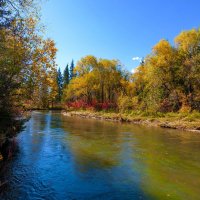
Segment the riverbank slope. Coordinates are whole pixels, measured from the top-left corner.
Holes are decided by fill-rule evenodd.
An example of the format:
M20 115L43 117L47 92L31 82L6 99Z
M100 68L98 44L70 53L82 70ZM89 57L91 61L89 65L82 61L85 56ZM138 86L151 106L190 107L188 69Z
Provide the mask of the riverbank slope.
M88 111L84 110L76 111L67 111L63 110L62 113L65 116L75 116L85 118L90 118L100 120L115 121L120 122L124 122L136 124L140 124L150 126L154 126L166 128L178 129L196 132L200 132L200 113L194 113L188 114L184 113L170 113L164 114L150 115L146 115L143 113L123 113L107 112L99 111L101 112Z

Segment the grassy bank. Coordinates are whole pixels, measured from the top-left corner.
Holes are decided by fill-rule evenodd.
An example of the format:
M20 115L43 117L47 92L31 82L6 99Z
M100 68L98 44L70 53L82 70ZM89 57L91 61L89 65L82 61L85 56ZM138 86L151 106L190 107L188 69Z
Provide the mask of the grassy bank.
M142 124L150 126L156 126L165 128L169 128L186 130L200 132L200 114L199 112L187 113L168 113L164 114L162 113L150 114L152 113L136 112L118 113L114 112L102 111L97 112L84 110L81 110L77 111L62 111L63 115L70 116L76 116L84 118L91 118L95 119L112 121L125 122L137 124Z

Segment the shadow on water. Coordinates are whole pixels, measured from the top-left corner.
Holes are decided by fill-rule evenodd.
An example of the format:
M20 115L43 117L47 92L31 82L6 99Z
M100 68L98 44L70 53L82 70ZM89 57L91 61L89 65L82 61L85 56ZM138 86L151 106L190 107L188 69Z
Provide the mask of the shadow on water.
M82 199L86 200L91 199L104 199L108 200L121 199L126 200L149 199L147 200L160 199L195 200L199 198L200 194L200 135L197 134L157 128L147 128L140 126L76 118L66 117L62 116L59 112L33 112L31 120L26 125L26 129L18 136L19 152L14 158L6 163L7 165L4 175L8 181L7 186L1 190L0 199L45 199L49 200L60 199Z

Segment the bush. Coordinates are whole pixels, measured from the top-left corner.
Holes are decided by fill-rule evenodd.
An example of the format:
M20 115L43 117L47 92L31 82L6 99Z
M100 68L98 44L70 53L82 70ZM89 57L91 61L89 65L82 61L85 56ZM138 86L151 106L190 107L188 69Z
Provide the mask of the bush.
M178 111L181 113L190 113L191 111L191 107L187 105L182 105L181 109Z
M115 103L105 102L103 103L97 103L94 105L93 105L96 111L104 110L108 111L106 110L116 110L117 106Z
M65 108L69 110L72 109L76 109L74 110L78 109L91 110L101 111L102 110L116 110L117 106L115 103L106 102L102 103L99 103L95 100L91 101L93 102L88 103L83 100L77 100L75 101L66 103Z
M133 102L131 98L127 96L121 96L118 98L117 105L120 112L124 112L129 110L133 108Z

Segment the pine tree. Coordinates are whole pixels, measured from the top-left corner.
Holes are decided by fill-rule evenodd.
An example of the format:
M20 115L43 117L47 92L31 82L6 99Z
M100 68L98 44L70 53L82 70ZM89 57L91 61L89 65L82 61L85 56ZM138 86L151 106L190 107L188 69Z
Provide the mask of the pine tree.
M69 67L67 63L66 69L65 67L63 78L64 80L63 79L64 85L65 86L69 84L70 77L69 76Z
M58 91L58 95L57 100L60 101L61 101L62 97L63 90L62 92L63 88L63 78L60 68L59 68L57 72L57 79Z
M70 67L70 80L75 77L74 70L74 61L72 60Z

